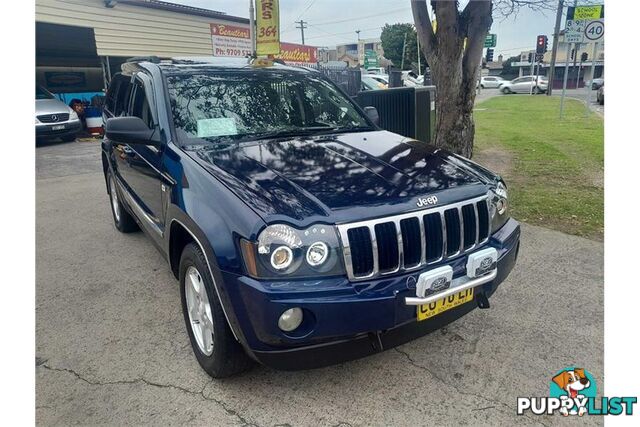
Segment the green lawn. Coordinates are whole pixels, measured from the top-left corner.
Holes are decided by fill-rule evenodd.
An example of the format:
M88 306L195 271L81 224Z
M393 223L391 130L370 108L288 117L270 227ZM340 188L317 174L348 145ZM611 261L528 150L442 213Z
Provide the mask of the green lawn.
M513 216L521 221L603 241L604 225L604 191L603 187L604 147L604 119L592 112L585 118L585 106L576 100L565 100L565 117L559 121L559 97L513 95L495 97L477 105L475 116L476 127L475 160L502 174L508 185Z

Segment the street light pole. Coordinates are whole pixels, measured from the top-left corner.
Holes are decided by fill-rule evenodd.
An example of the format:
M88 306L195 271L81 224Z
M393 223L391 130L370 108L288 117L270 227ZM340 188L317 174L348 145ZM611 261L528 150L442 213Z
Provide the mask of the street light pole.
M255 19L254 0L249 0L249 6L250 28L250 35L251 43L252 57L256 57L256 32Z

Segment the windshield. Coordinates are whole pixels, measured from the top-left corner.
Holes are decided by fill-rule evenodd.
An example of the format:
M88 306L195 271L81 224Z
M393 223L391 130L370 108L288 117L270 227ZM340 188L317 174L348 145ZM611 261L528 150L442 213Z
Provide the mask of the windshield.
M276 136L308 134L325 130L342 130L370 128L368 122L338 90L319 76L311 73L298 74L263 71L241 71L167 76L172 114L178 137L183 143L193 143L199 140L214 142Z
M36 90L35 97L36 95L36 100L48 99L52 99L54 98L53 94L52 94L45 89L38 85L36 85Z

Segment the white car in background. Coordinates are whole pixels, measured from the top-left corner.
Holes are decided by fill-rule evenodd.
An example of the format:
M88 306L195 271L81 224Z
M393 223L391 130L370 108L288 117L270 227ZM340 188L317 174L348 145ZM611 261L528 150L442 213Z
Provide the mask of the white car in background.
M524 76L503 83L499 86L499 90L504 94L519 93L543 93L547 91L548 87L548 80L546 76Z
M387 75L369 74L368 74L361 76L364 77L370 78L388 87L389 83L389 76Z
M480 84L481 88L485 89L486 88L498 88L503 84L507 82L508 81L499 76L483 76L481 79Z

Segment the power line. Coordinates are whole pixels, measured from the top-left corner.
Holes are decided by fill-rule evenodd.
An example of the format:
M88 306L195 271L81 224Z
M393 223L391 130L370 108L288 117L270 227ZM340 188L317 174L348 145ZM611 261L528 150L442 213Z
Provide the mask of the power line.
M352 18L341 20L332 21L328 21L316 23L316 25L325 25L356 21L376 17L382 16L386 16L392 13L401 12L401 11L406 12L407 8L405 7L400 9L389 10L383 13L374 14L365 16L361 16L356 18Z

